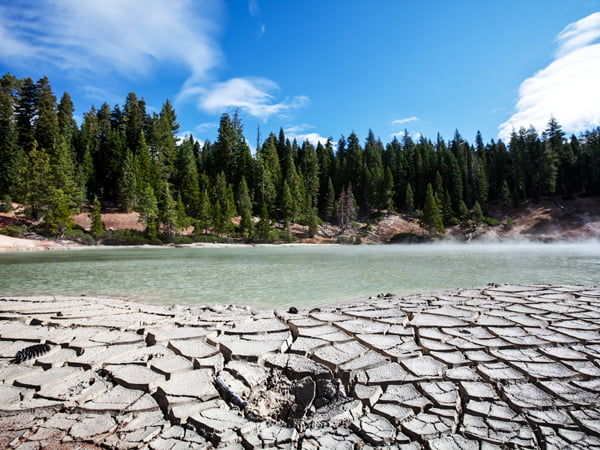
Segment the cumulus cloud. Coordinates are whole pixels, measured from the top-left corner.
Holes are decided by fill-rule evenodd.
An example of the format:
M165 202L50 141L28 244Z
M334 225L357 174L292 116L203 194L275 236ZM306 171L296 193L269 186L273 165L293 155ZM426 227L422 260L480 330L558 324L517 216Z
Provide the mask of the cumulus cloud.
M294 139L301 145L304 141L308 141L315 146L319 143L325 145L328 139L327 137L324 137L317 133L308 131L309 130L315 128L315 127L309 124L303 124L299 125L289 126L284 129L284 133L290 141Z
M234 78L229 80L212 84L209 88L198 86L192 86L184 90L180 96L181 99L192 97L197 97L199 107L205 111L217 113L227 109L238 108L257 118L265 120L274 115L281 115L290 110L303 106L308 103L308 98L303 96L288 98L276 102L274 92L279 90L278 84L266 78Z
M400 119L394 120L391 122L393 126L394 125L400 125L420 120L417 117L413 116L411 117Z
M511 132L522 127L527 128L532 125L539 131L543 130L552 115L560 123L564 131L574 133L582 132L600 125L600 43L597 42L600 37L600 13L594 13L566 27L556 38L557 48L554 61L549 65L536 73L521 84L514 114L505 122L499 126L499 137L505 140L509 139Z
M395 137L399 139L400 140L405 137L406 133L407 133L410 138L415 142L419 140L422 136L422 134L423 133L411 131L413 132L401 131L403 132L399 132L391 134L391 137Z

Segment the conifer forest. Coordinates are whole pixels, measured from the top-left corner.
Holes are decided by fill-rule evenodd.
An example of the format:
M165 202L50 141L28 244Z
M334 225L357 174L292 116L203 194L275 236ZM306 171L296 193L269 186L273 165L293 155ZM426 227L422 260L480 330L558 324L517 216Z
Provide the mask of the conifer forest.
M355 132L315 145L288 139L282 130L261 136L260 132L245 130L239 113L221 115L216 141L200 143L191 136L179 140L177 114L167 99L159 113L147 113L144 99L132 91L121 105L102 104L83 113L81 126L74 119L74 105L66 91L58 100L47 77L35 81L6 74L0 79L0 202L5 206L13 202L24 205L23 215L59 235L69 228L68 217L76 212L88 212L100 235L102 224L93 218L106 208L138 213L150 238L171 240L180 230L194 225L196 235L234 236L257 241L268 241L272 223L278 222L285 228L291 223L305 224L313 234L320 223L327 222L345 226L357 218L385 211L420 216L428 228L439 229L457 223L473 210L486 212L492 204L508 210L523 201L556 195L600 195L600 127L576 136L568 136L551 116L544 130L528 129L514 130L508 142L497 140L484 141L478 132L471 143L457 131L449 141L441 137L412 139L408 133L384 143L369 130L362 139ZM255 152L248 144L256 142Z

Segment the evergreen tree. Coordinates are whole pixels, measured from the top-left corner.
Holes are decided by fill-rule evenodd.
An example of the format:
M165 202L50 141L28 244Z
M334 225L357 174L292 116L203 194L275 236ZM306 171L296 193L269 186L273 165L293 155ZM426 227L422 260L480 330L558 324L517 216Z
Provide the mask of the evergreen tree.
M289 227L289 222L292 216L294 209L294 201L287 181L284 181L282 193L281 207L282 211L281 211L283 223L285 228L288 229Z
M414 205L414 196L411 184L410 183L406 185L405 198L405 207L406 211L409 215L413 213L415 208Z
M18 150L17 145L18 136L17 133L15 113L14 112L19 83L17 79L9 74L5 74L0 81L0 196L8 195L14 191L14 187L17 182L18 173L17 171L18 165L23 156Z
M139 213L139 222L145 226L147 235L153 238L157 236L158 228L157 222L159 218L159 212L158 201L152 188L149 184L145 183L141 189L137 209Z
M48 213L44 218L44 224L50 232L55 234L59 239L63 239L66 233L71 230L73 223L71 216L73 213L68 197L59 189L53 189L50 200Z
M427 187L424 207L420 221L422 227L426 229L431 234L444 233L445 230L439 210L437 202L435 198L431 184L428 184Z
M184 230L188 228L191 224L189 217L187 216L186 209L181 196L181 193L178 193L176 205L175 216L175 222L177 230Z
M210 197L206 188L200 191L199 208L197 215L199 229L200 228L204 234L213 224L213 215L212 206L210 201Z
M88 216L90 218L91 224L90 232L97 241L103 235L105 231L105 227L104 223L102 219L101 210L101 204L97 196L94 196L93 204Z
M28 154L37 146L35 132L34 123L37 112L36 104L37 96L36 85L30 77L21 80L20 85L19 95L15 110L16 114L16 125L18 137L18 146Z
M259 217L260 219L256 227L256 238L261 241L268 241L270 238L271 229L268 208L266 202L262 201L261 204Z
M168 182L164 184L161 202L159 206L159 219L162 231L167 242L174 242L177 229L177 202L173 199Z
M340 225L343 230L348 226L350 222L356 218L356 201L353 194L352 186L350 183L345 190L341 192L338 202L339 219Z
M17 199L25 205L25 213L34 220L38 220L42 219L50 206L53 194L52 189L53 182L52 177L49 154L42 149L38 149L34 147L25 157L23 166L20 167L19 184L17 190L18 194Z
M323 210L323 219L327 221L333 221L334 219L336 208L335 192L331 178L329 178L327 185L327 193L325 198L325 202Z
M47 151L52 158L56 155L54 153L58 145L59 127L57 111L56 98L51 88L49 81L47 77L43 77L38 82L35 89L35 103L36 115L34 120L35 126L35 138L39 146Z
M478 201L476 201L470 213L473 226L476 227L482 224L484 220L484 217L482 209Z
M240 217L240 234L244 237L250 236L253 232L252 209L252 203L247 183L245 177L242 177L238 191L238 213Z
M512 196L507 182L508 181L504 180L502 186L500 197L500 205L502 209L505 214L512 208L513 204Z
M136 208L138 201L138 185L140 181L139 171L135 157L132 153L128 152L125 158L121 177L118 184L119 202L121 209L125 212L130 212Z

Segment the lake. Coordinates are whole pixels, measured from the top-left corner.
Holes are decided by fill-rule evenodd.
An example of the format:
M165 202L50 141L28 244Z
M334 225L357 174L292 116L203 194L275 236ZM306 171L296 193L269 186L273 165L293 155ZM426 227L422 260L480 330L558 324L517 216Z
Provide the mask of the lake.
M485 285L489 283L541 283L600 285L600 243L532 244L449 244L366 246L255 246L176 248L99 248L53 251L0 253L0 296L65 295L111 296L167 304L197 304L220 303L263 307L314 306L361 299L381 293L407 294Z

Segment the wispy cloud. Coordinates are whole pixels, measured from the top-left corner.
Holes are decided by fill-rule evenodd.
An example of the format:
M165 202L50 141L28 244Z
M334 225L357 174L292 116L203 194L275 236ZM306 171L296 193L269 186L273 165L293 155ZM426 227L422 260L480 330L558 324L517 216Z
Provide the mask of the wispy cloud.
M215 122L209 122L205 123L199 124L194 127L194 130L199 133L215 130L219 127L219 124Z
M216 113L229 109L238 108L257 118L265 120L274 115L283 115L288 111L308 104L308 97L298 96L277 101L274 93L279 90L278 85L271 80L263 78L234 78L229 80L211 85L208 89L200 86L192 86L182 91L180 98L183 99L196 97L200 108L206 111Z
M595 13L567 26L556 38L557 48L554 61L521 84L514 114L505 122L499 126L499 137L505 140L509 138L512 131L523 127L528 128L531 124L539 131L544 129L551 116L555 117L565 131L575 133L581 132L600 125L600 43L597 42L600 37L600 13Z
M420 120L417 117L413 116L411 117L400 119L394 120L391 122L393 126L394 125L400 125L416 121Z
M172 62L184 64L191 70L190 78L202 78L219 63L222 57L218 46L212 37L216 31L214 13L219 8L210 8L206 2L196 3L192 10L192 3L185 0L174 0L167 2L160 0L104 0L100 2L92 0L69 0L40 2L32 0L24 0L0 6L0 37L3 43L0 49L0 58L10 58L25 67L50 66L69 71L76 77L98 73L117 73L127 78L131 78L148 75L157 63Z
M215 0L126 0L49 0L42 2L35 0L21 0L17 2L0 2L0 60L6 61L11 67L38 68L61 70L80 84L80 88L94 99L101 93L97 86L107 91L114 86L115 77L130 80L156 77L162 65L189 71L179 90L178 100L192 99L201 110L211 113L220 113L229 108L239 108L264 121L273 115L281 115L308 102L306 96L282 97L274 95L280 90L276 82L263 78L235 78L225 81L214 79L215 69L221 66L225 58L216 37L222 25L223 1ZM249 9L254 16L260 13L257 0L250 0Z

